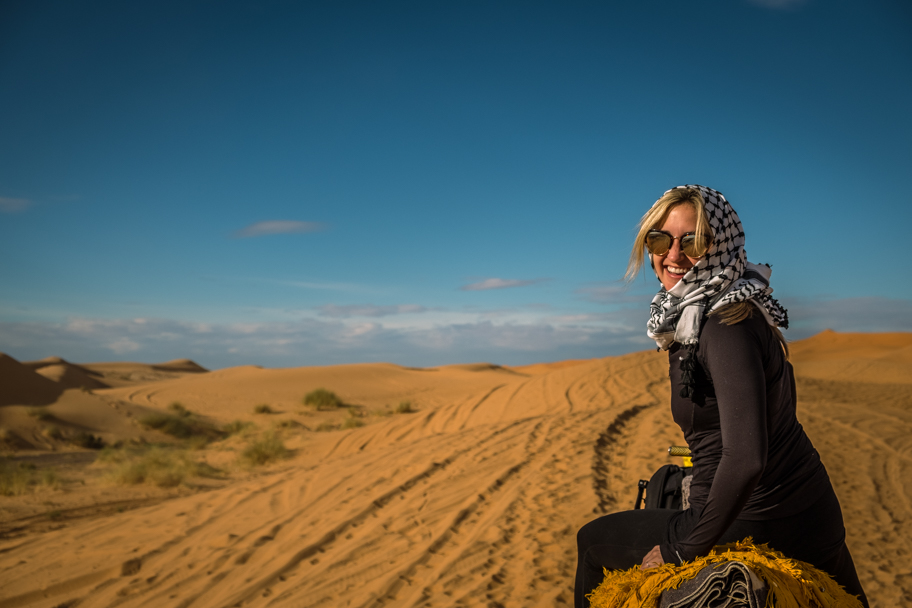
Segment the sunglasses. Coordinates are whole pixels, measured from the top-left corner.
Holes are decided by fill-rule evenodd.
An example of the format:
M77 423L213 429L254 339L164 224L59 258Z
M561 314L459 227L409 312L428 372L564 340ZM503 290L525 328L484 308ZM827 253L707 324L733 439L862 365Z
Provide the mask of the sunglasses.
M645 238L645 245L647 249L651 254L660 256L668 253L674 241L679 239L682 252L688 257L695 258L702 257L707 251L711 242L708 236L704 235L700 240L695 233L687 233L680 237L675 237L669 233L661 230L653 229L648 232Z

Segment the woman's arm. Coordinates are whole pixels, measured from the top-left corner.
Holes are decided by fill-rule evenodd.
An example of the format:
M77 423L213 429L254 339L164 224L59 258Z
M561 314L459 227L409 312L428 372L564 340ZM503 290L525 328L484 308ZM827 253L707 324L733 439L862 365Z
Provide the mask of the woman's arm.
M751 324L744 322L728 326L710 317L701 335L700 348L703 354L700 358L713 382L718 403L722 443L722 453L704 509L698 522L687 538L681 542L661 547L664 561L677 563L707 554L740 513L750 496L765 467L768 451L766 385L760 339L750 328Z

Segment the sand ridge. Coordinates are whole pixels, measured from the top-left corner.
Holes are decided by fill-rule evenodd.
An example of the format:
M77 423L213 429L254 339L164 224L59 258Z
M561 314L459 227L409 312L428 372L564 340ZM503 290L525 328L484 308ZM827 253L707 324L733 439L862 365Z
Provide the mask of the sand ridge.
M637 481L668 461L666 446L683 441L668 412L667 359L651 351L612 358L509 369L487 364L457 365L421 370L386 364L365 364L316 368L264 369L248 366L79 393L86 399L97 399L112 420L131 408L162 410L174 399L214 420L256 419L250 408L258 402L270 402L282 416L307 421L336 413L301 414L300 396L318 386L334 390L347 402L370 412L408 399L416 413L375 418L362 428L324 433L302 432L288 440L297 453L293 459L208 491L195 492L136 509L76 519L57 530L7 535L0 543L1 606L56 606L79 599L79 606L542 606L571 605L576 530L593 516L632 506ZM850 547L873 606L895 606L912 601L912 573L908 564L912 510L912 387L896 375L903 365L905 333L894 338L839 335L838 345L825 336L793 344L793 360L798 378L800 418L826 463L844 508ZM137 432L130 424L109 434ZM865 372L846 373L863 364Z

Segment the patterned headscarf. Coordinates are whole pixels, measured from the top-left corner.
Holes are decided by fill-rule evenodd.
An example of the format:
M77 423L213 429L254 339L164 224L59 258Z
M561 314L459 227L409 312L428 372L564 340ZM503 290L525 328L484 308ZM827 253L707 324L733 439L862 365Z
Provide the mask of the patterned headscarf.
M682 362L684 385L680 393L684 397L691 397L693 389L693 357L704 315L715 311L729 304L752 300L771 325L788 328L787 311L770 295L773 290L769 286L771 268L767 265L759 265L748 262L744 248L745 237L739 217L724 196L718 191L699 185L683 185L673 189L691 189L699 191L704 201L704 209L715 236L712 248L684 276L672 289L667 290L663 287L652 300L646 334L655 341L660 349L667 350L676 341L686 347Z

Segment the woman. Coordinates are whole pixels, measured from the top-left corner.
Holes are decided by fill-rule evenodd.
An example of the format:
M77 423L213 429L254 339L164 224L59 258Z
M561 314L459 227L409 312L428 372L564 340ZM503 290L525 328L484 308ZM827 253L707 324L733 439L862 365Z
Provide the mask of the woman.
M645 263L645 255L662 286L652 303L646 332L669 356L673 417L681 428L693 454L693 476L688 510L652 509L618 512L592 521L579 530L575 606L589 606L586 596L603 580L603 569L627 569L638 564L645 569L706 555L713 546L750 537L795 559L808 562L832 575L847 591L868 605L847 546L841 510L822 461L797 420L795 384L785 341L776 326L787 327L787 313L769 293L770 267L747 263L742 226L736 213L719 191L691 184L667 191L641 220L628 269L628 278L635 276Z

